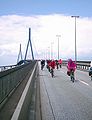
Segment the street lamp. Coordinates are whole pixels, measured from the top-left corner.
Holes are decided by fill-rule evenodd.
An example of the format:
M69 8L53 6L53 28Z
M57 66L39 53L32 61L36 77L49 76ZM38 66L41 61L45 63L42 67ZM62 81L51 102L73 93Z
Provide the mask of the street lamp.
M77 53L76 40L76 18L79 18L79 16L72 16L70 17L75 18L75 64L77 61Z
M50 47L48 47L48 51L47 54L48 52L48 57L46 58L50 59Z
M51 42L51 59L53 59L53 44L55 43Z
M61 37L61 35L56 35L57 38L58 36L58 60L59 58L59 37Z

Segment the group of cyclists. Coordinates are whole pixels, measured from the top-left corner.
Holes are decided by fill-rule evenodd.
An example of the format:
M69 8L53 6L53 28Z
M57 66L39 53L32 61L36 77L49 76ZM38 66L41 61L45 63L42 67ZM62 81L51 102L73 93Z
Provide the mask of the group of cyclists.
M52 78L54 75L54 70L55 68L58 69L62 67L62 60L61 59L57 60L51 59L53 60L46 60L46 64L47 62L46 66L48 70L51 74ZM75 71L77 67L76 63L71 59L68 59L67 64L67 75L70 76L72 82L74 82L75 79L74 74ZM92 79L92 61L90 67L89 72L89 76L91 76L91 81ZM41 69L42 71L45 65L45 60L41 60Z
M62 67L62 60L61 59L57 60L51 59L53 60L46 60L47 65L46 66L48 70L51 74L52 78L54 75L54 70L55 68L58 69ZM73 59L69 59L68 61L67 68L67 74L70 76L72 81L74 82L74 74L76 67L76 65L74 61L71 60ZM45 65L45 60L41 60L41 69L42 71Z

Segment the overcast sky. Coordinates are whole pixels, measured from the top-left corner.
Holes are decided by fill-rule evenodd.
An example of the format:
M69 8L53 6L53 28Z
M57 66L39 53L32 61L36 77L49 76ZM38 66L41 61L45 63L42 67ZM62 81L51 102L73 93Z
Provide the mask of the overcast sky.
M4 1L0 1L0 65L3 65L16 64L19 52L20 43L22 48L23 60L24 58L28 41L29 26L31 29L31 38L33 49L35 59L47 58L51 58L51 56L56 59L58 58L58 39L57 35L60 35L59 40L59 48L60 58L65 59L71 58L74 59L75 49L75 19L70 17L72 16L70 15L76 15L80 16L80 17L76 19L76 31L77 51L77 59L80 60L92 60L92 7L91 9L92 1L90 0L85 1L83 0L68 0L68 3L67 0L56 0L58 1L48 0L44 1L40 0L19 0L2 0ZM28 51L28 55L27 57L31 59L31 52L29 47Z

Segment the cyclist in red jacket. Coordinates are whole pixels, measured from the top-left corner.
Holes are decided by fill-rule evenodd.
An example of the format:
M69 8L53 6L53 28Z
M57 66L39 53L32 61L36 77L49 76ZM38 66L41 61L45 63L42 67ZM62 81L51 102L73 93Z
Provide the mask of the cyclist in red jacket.
M62 61L60 58L58 61L60 67L61 69Z
M52 60L49 65L51 65L49 66L53 69L55 69L56 64L55 60Z
M52 77L54 76L54 70L56 65L55 60L51 60L50 64L49 62L50 70Z

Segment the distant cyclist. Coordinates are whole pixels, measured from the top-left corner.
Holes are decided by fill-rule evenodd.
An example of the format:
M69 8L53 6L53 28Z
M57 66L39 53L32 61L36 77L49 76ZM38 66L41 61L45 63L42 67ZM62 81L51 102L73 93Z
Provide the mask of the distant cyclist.
M67 74L72 78L70 79L74 82L75 77L74 79L74 73L76 69L76 65L74 61L71 60L73 59L69 59L68 61L67 68L68 69Z
M54 71L56 64L55 60L51 60L51 62L49 64L50 68L50 72L53 78L54 74Z
M56 64L56 67L58 70L59 66L58 60L55 60Z
M91 76L91 81L92 79L92 62L91 60L89 71L89 76Z
M58 61L60 68L62 67L62 60L60 58Z
M46 66L49 72L50 72L50 65L49 65L51 61L52 60L46 60L47 64Z
M41 60L41 69L42 71L45 65L45 60Z

